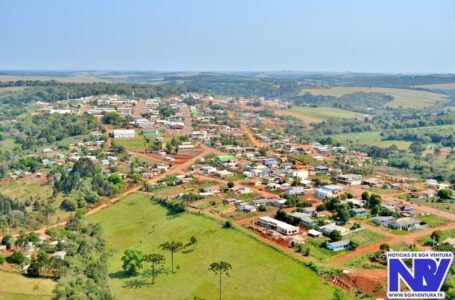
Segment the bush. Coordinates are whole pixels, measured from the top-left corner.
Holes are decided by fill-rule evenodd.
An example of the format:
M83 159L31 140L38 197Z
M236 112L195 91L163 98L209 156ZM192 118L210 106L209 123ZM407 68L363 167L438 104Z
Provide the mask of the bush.
M22 253L18 251L14 251L11 256L8 257L8 262L11 263L21 265L26 264L24 263L28 260L27 259Z

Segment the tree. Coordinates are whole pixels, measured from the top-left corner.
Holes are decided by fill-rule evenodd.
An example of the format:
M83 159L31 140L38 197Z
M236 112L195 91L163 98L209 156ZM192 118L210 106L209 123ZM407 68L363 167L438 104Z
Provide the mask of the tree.
M213 271L216 275L219 275L219 300L223 299L222 298L222 275L224 274L229 277L229 272L232 268L232 266L227 262L221 261L219 262L214 262L210 265L209 270Z
M8 261L15 264L22 265L27 261L27 259L22 252L18 251L14 251L11 256L8 257Z
M383 252L390 251L390 246L388 244L384 243L380 245L380 250Z
M335 300L344 300L345 298L343 292L339 289L335 289L335 291L334 291L332 299Z
M151 263L152 275L152 284L156 283L155 282L156 272L156 266L161 264L164 263L165 259L165 258L163 255L154 253L155 254L149 254L144 256L143 259L145 261Z
M339 241L343 238L342 237L341 232L337 230L332 230L334 231L330 232L329 237L330 238L332 242Z
M171 253L171 271L174 272L174 254L179 251L183 248L183 244L181 242L167 241L159 246L159 248L160 248Z
M431 236L430 236L433 241L433 248L437 242L438 243L439 243L441 239L442 233L440 230L436 230L431 233Z
M371 215L374 216L378 215L380 210L380 206L379 205L375 205L371 210Z
M361 196L362 200L366 201L368 202L370 197L368 192L366 191L364 191Z
M350 243L350 247L352 250L356 250L358 248L359 244L359 242L354 240L351 240Z
M133 248L129 249L126 249L121 259L122 261L122 266L123 270L127 272L129 275L134 276L138 274L139 269L141 269L143 265L142 266L143 260L143 255L141 250L137 249L131 249Z
M452 197L452 191L447 189L440 189L437 193L438 196L442 199L451 199Z
M234 187L234 183L231 181L230 180L227 184L228 188L231 189Z

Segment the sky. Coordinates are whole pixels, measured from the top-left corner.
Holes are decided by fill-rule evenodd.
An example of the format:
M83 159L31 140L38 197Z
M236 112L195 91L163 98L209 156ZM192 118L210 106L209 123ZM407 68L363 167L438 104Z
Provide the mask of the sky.
M164 71L290 71L418 73L455 73L455 0L240 0L32 0L0 0L0 70L141 70Z

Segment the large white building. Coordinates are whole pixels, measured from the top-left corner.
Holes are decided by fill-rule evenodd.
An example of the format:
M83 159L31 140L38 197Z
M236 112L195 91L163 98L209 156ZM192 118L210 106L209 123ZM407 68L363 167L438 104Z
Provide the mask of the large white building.
M299 231L299 227L294 226L278 220L272 218L267 216L266 216L258 218L256 223L261 226L274 230L275 230L282 234L287 235L297 234Z
M135 136L135 130L133 129L117 129L112 131L112 136L115 138L134 138Z

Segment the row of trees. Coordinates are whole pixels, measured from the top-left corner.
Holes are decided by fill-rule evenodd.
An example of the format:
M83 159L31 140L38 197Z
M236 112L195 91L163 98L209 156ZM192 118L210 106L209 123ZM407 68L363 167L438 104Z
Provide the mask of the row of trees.
M143 254L141 250L132 248L130 249L126 249L121 259L123 269L129 276L135 276L139 274L139 270L143 268L145 263L149 264L151 270L152 284L155 284L155 281L158 274L158 267L162 267L167 259L160 253ZM159 245L159 249L166 251L170 254L171 268L171 272L174 273L174 256L185 248L192 246L194 248L197 243L196 237L192 236L189 242L185 246L182 242L172 241L167 241ZM231 264L224 261L210 263L209 270L219 276L219 299L221 300L222 296L222 275L229 276L229 272L232 268Z

